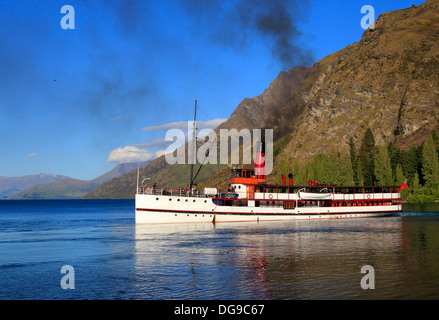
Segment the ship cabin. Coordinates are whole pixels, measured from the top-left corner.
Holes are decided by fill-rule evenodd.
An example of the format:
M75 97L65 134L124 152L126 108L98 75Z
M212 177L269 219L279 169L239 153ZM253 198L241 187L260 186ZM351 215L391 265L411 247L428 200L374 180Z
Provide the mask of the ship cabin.
M233 169L227 196L223 192L214 202L222 205L266 207L282 207L285 209L293 209L296 207L323 207L346 206L373 206L401 204L400 190L400 186L349 187L330 185L319 185L314 183L307 186L293 186L292 176L287 186L284 178L282 185L271 185L266 183L265 176L260 176L256 175L254 169ZM228 197L227 201L218 201L221 200L227 200L223 198Z
M237 194L239 198L254 198L254 194L256 190L256 185L265 184L266 181L265 176L261 176L255 175L255 169L232 169L232 177L230 180L229 191Z

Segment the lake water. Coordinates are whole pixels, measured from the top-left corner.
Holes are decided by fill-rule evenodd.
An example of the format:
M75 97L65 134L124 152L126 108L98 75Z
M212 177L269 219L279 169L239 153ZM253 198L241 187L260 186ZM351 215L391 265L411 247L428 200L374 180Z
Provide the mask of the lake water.
M216 299L439 299L439 204L423 208L405 204L403 213L391 217L377 218L257 223L161 225L134 225L134 200L58 200L22 201L0 201L0 299L167 299ZM369 272L361 273L362 266L371 266L374 271L374 289L362 289L361 282L363 277L372 276ZM61 285L68 275L74 277L74 289L63 289ZM61 272L62 266L71 266L74 272Z

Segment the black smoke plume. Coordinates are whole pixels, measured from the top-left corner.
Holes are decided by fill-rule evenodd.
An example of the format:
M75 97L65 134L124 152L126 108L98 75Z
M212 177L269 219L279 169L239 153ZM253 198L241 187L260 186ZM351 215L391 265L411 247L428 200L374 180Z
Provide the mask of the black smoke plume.
M262 39L265 46L270 46L273 58L280 62L283 67L291 68L297 65L308 65L314 62L313 52L304 46L301 39L302 35L299 26L306 19L310 1L286 0L245 0L225 1L185 0L183 2L186 12L199 22L201 31L207 23L214 31L209 35L211 40L225 46L231 47L238 51L242 50Z

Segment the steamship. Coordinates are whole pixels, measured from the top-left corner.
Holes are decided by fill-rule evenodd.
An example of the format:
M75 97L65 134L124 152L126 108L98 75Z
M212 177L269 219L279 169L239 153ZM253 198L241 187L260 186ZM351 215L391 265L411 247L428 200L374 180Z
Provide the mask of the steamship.
M293 220L300 219L330 219L376 217L385 216L401 211L402 207L400 190L406 186L380 186L350 187L318 184L318 181L309 181L307 186L294 186L292 174L288 175L289 183L286 183L286 177L282 174L282 185L267 184L265 173L265 142L261 140L253 169L233 168L227 191L215 188L206 188L199 190L193 187L193 168L191 167L190 183L187 188L169 188L137 186L135 198L135 216L136 224L149 223L183 223L206 222L212 223L227 222L248 222ZM194 117L194 140L196 127Z
M135 197L136 214L135 212L136 223L224 222L271 221L302 219L327 219L377 217L390 215L401 210L401 202L400 187L396 186L374 187L347 187L331 185L321 185L309 182L309 186L294 186L291 175L287 186L284 175L282 185L274 185L266 184L265 176L255 174L255 170L241 169L232 169L232 176L227 192L214 188L207 188L201 190L182 188L137 187L137 193Z

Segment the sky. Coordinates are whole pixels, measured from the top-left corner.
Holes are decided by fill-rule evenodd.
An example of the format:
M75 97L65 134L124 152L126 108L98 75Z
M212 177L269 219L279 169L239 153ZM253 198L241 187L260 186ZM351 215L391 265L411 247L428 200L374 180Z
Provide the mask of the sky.
M382 13L421 4L425 1L408 0L222 0L37 0L20 1L0 0L0 176L19 176L43 173L62 174L76 179L91 180L110 170L119 163L151 160L168 147L163 140L168 129L177 128L187 129L187 122L193 120L195 99L198 105L197 114L198 128L214 128L229 117L243 99L259 96L280 73L301 65L310 66L324 57L360 40L364 31L360 22L369 12L360 13L363 6L372 5L376 19Z

